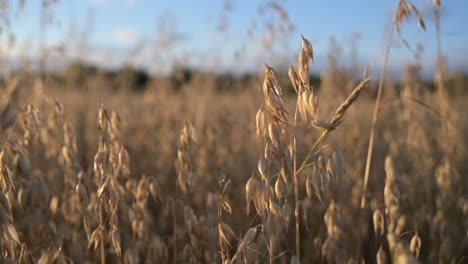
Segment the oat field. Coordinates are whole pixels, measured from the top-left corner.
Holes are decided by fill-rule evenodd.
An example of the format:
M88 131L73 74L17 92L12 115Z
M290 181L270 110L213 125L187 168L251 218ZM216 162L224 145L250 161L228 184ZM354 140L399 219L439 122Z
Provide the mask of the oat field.
M224 81L216 74L195 71L188 76L152 78L140 90L135 91L133 82L117 82L128 89L112 90L113 85L96 72L85 73L86 78L60 79L53 73L23 66L2 71L0 88L0 263L308 263L468 263L468 122L466 105L468 101L466 77L447 69L443 50L438 46L445 41L440 35L440 11L445 3L431 2L430 22L410 0L396 1L387 43L381 48L385 55L382 65L370 65L357 73L331 67L321 74L319 83L310 74L322 51L313 47L313 36L305 35L295 39L294 59L289 61L289 70L276 69L268 62L247 78ZM430 37L437 45L435 70L429 82L419 78L420 67L416 62L399 69L403 75L399 80L388 77L388 61L392 59L392 42L397 41L410 48L414 45L401 30L403 25L415 31L433 27L436 34Z

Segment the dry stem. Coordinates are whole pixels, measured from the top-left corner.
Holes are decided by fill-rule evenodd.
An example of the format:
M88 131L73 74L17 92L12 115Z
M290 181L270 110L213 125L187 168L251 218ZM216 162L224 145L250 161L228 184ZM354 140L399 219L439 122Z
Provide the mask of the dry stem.
M363 188L361 199L361 212L365 205L365 195L367 190L368 182L370 171L370 167L372 159L374 140L375 129L377 121L380 104L382 93L383 87L388 61L391 45L393 40L394 26L392 26L390 34L390 38L386 48L385 56L384 58L383 67L380 78L376 101L374 109L371 129L369 139L369 143L365 171L364 179Z

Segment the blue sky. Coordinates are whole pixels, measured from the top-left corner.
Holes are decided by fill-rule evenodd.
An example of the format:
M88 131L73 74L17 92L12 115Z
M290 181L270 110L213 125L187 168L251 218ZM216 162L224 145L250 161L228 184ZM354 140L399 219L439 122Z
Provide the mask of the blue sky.
M189 1L134 0L60 0L52 9L52 22L47 26L46 41L48 47L65 46L68 55L50 53L50 63L58 67L78 57L108 67L116 67L124 63L131 63L156 72L169 70L174 63L187 64L209 70L242 72L259 70L264 62L280 67L291 63L295 64L302 34L311 41L314 48L316 65L312 66L313 71L320 72L326 68L331 37L335 39L341 50L338 60L341 65L348 66L354 61L362 66L370 62L376 68L380 67L393 11L399 0L369 0L365 1L337 0L322 1L314 0L277 0L284 8L293 26L292 31L273 36L271 47L264 44L265 40L272 36L268 34L266 24L270 22L275 29L281 25L278 12L266 5L275 1L252 0L232 0L228 6L223 0ZM442 1L442 50L447 55L450 68L467 70L468 61L466 45L468 41L468 3L464 0ZM4 36L0 52L16 60L21 54L34 58L38 55L40 9L38 0L26 0L24 9L20 10L14 5L8 9L12 17L10 30L17 37L14 47L6 48ZM403 35L412 46L423 44L421 60L426 73L432 72L435 59L435 39L430 0L413 0L414 4L425 14L426 32L419 29L415 19L410 19L403 28ZM393 46L390 67L397 74L403 64L414 61L414 57L397 38ZM85 45L81 50L76 43L80 38ZM253 37L249 37L247 33L250 28ZM353 41L358 32L360 37ZM221 32L219 26L225 26Z

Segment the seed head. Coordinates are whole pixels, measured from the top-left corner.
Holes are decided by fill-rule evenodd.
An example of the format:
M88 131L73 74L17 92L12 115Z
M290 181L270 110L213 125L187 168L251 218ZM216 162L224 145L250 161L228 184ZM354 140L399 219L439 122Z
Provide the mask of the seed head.
M373 219L374 231L377 236L382 236L384 233L384 223L385 225L384 217L382 213L379 209L376 209L373 215Z
M412 238L410 244L410 251L417 257L419 257L422 243L421 244L421 239L418 234L417 231L414 236Z

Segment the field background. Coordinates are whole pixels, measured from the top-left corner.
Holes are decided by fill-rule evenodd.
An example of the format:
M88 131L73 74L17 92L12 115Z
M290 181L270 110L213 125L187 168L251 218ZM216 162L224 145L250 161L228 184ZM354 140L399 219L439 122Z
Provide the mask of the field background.
M296 157L299 165L324 130L315 126L313 121L305 120L298 126L274 124L272 129L281 134L278 145L292 146L294 136L296 156L270 156L265 177L260 167L266 143L275 145L270 133L262 134L256 120L258 109L267 103L264 93L265 65L244 73L203 69L175 62L166 73L152 73L130 64L107 68L79 60L51 70L57 59L43 55L56 52L45 48L42 56L11 62L5 59L0 90L0 108L2 121L0 132L0 197L0 241L1 263L300 263L468 263L468 120L466 110L468 101L466 69L446 68L442 50L429 69L436 69L428 74L413 48L407 64L393 70L383 82L383 94L379 105L368 187L363 195L364 177L373 115L382 65L371 65L370 82L345 113L342 123L332 129L311 156L312 165L296 173L283 170ZM336 110L363 79L364 65L340 63L348 44L331 41L328 50L313 50L328 55L324 69L317 73L311 63L310 84L319 103L320 120L332 120ZM275 59L276 77L281 88L284 107L292 116L298 99L287 73L288 64L296 65L302 41L298 38L285 65ZM388 21L393 28L399 23L416 30L420 15L412 9L408 19ZM394 40L412 47L417 45L395 31ZM251 179L256 181L253 203L249 205L248 186ZM425 16L438 16L441 7L435 2ZM10 17L13 4L7 2L2 15ZM295 205L299 210L299 233L295 230ZM404 1L395 1L396 14L400 14ZM272 21L287 24L289 20L280 15ZM286 12L279 1L275 12ZM285 133L285 127L293 127L293 135ZM335 158L338 152L344 159L344 165ZM435 27L432 17L424 27ZM267 203L266 215L262 213L262 202ZM442 37L434 35L431 39L445 42ZM360 207L362 195L366 202L365 208ZM278 180L285 185L277 192ZM5 28L15 32L13 23ZM299 234L300 258L296 243ZM310 195L307 184L314 189ZM295 184L299 190L295 199ZM47 29L47 22L39 28ZM323 160L329 164L321 168Z

